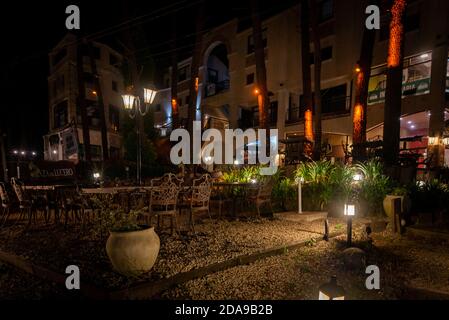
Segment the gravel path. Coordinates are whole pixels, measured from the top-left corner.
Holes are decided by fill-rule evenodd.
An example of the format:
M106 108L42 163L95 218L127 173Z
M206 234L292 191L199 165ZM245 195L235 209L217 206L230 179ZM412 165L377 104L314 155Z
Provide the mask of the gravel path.
M381 272L381 291L370 291L365 288L366 275L362 272L351 272L345 269L342 258L342 252L345 247L345 237L340 237L328 243L324 242L289 252L281 256L271 257L249 265L236 267L185 283L163 293L160 298L165 299L189 299L198 300L202 299L211 300L215 299L230 300L238 299L247 300L259 299L266 300L275 300L280 299L295 300L300 299L317 300L319 284L326 283L333 274L337 275L338 282L346 289L346 299L369 300L386 299L390 300L401 299L407 286L412 286L449 292L449 247L448 243L427 242L422 239L413 239L382 233L373 236L373 246L365 241L362 234L356 234L355 245L364 249L367 254L367 265L377 265Z
M158 259L152 271L138 278L126 278L113 271L105 250L106 237L99 239L91 236L88 232L82 232L76 227L69 227L68 231L60 227L51 226L34 228L25 232L21 226L0 231L0 249L17 254L28 260L63 274L66 266L74 264L80 267L82 277L82 281L104 288L115 289L124 288L142 282L146 282L170 277L178 273L187 271L240 256L279 246L286 246L290 244L309 240L322 235L324 228L323 221L303 224L275 219L253 219L241 221L211 220L206 219L196 225L197 236L180 236L174 237L164 232L159 233L161 240L161 247ZM335 219L330 219L330 232L341 230L344 226L343 221Z

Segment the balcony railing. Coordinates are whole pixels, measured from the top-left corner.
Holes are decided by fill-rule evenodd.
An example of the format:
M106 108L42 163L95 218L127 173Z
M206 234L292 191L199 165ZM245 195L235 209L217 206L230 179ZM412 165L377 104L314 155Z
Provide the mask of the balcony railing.
M225 91L228 91L230 87L230 82L229 80L226 80L222 81L214 83L209 83L206 85L205 92L205 97L211 97L219 94Z
M352 97L348 96L346 97L340 97L323 99L322 104L322 113L323 117L331 117L345 115L350 112L351 101ZM288 124L292 124L300 122L304 120L305 107L289 107L288 112L288 120L285 122Z

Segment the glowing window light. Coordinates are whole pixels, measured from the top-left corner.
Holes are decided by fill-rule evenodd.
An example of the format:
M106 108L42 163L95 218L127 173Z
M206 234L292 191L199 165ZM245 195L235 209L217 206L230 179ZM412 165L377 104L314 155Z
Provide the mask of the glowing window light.
M428 140L428 144L431 145L438 145L439 140L438 137L429 137Z

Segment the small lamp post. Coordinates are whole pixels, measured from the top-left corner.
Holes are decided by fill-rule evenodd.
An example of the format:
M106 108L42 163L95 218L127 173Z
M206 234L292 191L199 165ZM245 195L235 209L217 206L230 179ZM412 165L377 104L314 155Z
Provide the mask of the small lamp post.
M149 107L154 101L157 91L145 88L144 89L144 100L145 109L142 111L140 97L130 94L126 94L122 95L123 103L125 110L127 110L131 119L133 119L138 115L141 119L149 112ZM141 122L137 121L137 140L138 145L137 152L137 182L140 186L142 183L142 179L141 175L142 167L142 139L141 134L140 123Z
M326 283L320 286L319 291L319 300L345 300L345 291L343 287L338 285L337 282L337 277L333 275L329 283Z
M302 214L303 213L302 208L302 185L304 182L304 178L302 177L298 177L297 179L296 177L296 182L298 185L298 214Z
M355 205L353 204L345 204L344 207L344 214L347 218L347 243L348 247L351 247L352 243L352 220L355 215Z

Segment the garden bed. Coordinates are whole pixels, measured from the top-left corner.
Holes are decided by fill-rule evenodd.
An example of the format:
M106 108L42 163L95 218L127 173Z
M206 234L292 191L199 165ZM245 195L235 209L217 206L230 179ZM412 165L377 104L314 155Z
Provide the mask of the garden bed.
M67 265L76 265L80 267L82 282L90 284L108 291L122 289L144 283L170 278L177 274L219 263L244 255L248 255L269 249L309 240L324 232L324 226L322 221L309 223L299 223L277 220L260 219L244 221L212 221L206 220L201 224L197 224L197 237L186 236L174 237L164 233L160 234L161 240L161 250L157 261L152 271L138 278L126 278L113 271L105 251L106 234L102 237L94 236L88 231L83 232L77 227L71 227L67 230L61 227L51 226L33 228L25 232L23 228L19 226L2 230L0 234L0 250L15 254L28 261L63 275ZM330 219L330 231L341 231L344 225L342 220Z

